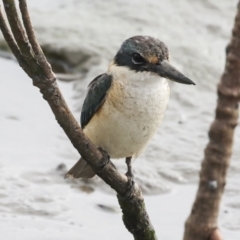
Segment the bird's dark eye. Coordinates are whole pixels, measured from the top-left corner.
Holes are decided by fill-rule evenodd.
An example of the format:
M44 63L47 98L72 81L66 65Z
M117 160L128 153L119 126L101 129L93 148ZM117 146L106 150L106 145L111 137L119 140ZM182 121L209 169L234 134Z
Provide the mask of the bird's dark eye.
M132 62L135 64L141 64L145 61L144 60L140 55L141 54L134 53L136 54L133 54L132 58Z

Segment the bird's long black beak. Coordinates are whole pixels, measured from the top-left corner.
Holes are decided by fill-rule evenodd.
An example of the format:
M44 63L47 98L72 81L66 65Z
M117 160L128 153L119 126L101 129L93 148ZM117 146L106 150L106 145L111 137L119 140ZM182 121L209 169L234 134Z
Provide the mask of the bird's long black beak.
M155 69L156 73L162 77L166 78L173 81L184 84L195 85L195 83L180 72L170 65L168 61L164 60L157 65L155 65Z

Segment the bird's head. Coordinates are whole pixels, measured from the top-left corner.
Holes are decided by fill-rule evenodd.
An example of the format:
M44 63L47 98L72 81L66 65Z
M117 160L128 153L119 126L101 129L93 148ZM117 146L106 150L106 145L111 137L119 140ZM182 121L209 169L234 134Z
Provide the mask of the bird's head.
M138 72L148 72L156 74L164 78L180 83L187 84L191 84L195 85L195 83L173 67L169 63L169 52L167 47L164 43L157 39L152 37L146 36L134 36L124 41L121 47L117 53L114 59L114 65L130 68L128 69Z

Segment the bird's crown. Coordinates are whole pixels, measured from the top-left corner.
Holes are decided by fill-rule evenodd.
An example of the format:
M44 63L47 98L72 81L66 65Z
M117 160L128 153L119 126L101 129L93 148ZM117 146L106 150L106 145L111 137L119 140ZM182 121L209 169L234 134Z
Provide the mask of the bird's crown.
M168 60L169 58L169 52L167 47L163 42L158 39L152 37L146 36L134 36L124 41L116 55L113 61L117 64L115 65L123 66L127 66L134 70L140 70L138 71L144 70L143 65L147 63L152 64L157 64L162 61L164 60Z
M152 73L171 80L177 82L185 84L191 84L195 85L195 83L185 76L180 72L169 64L169 52L167 46L163 42L158 39L152 37L146 36L134 36L124 41L116 55L113 62L117 66L126 67L130 70L138 72L143 72L143 71Z

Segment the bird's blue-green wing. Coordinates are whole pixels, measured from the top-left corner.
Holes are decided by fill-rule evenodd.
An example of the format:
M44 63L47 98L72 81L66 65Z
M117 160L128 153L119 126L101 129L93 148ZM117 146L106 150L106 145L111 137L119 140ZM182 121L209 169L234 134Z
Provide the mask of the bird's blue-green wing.
M86 97L83 104L81 115L81 125L82 129L86 126L93 116L102 105L104 103L108 90L109 90L112 83L112 76L105 73L96 77L89 85L89 89Z

